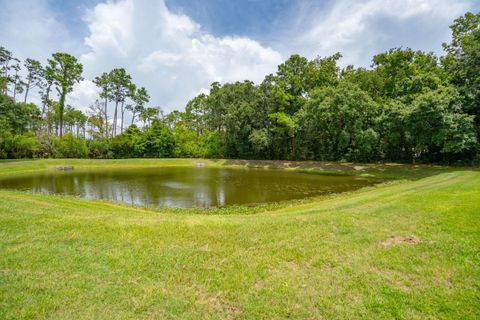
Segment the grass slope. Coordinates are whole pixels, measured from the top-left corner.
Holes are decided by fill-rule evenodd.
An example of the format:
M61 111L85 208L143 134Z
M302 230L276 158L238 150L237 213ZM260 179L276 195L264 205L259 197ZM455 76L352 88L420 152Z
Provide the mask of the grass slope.
M91 319L224 318L381 319L480 319L480 172L472 170L450 170L421 168L424 179L393 183L327 198L269 208L257 214L207 215L161 212L104 202L0 190L0 319ZM43 170L59 164L89 165L166 164L156 161L95 162L50 160L0 163L0 175ZM418 237L419 243L384 243L392 235ZM192 165L191 160L176 160L169 163Z

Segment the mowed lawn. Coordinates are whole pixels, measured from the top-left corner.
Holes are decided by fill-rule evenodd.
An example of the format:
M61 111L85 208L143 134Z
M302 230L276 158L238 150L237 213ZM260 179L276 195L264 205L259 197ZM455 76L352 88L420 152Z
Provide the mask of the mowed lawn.
M415 180L403 180L336 196L270 207L256 213L210 214L195 214L189 211L152 210L112 203L0 190L0 319L270 319L294 318L303 319L480 319L480 171L471 169L449 169ZM0 162L0 173L31 171L60 163L44 161ZM64 161L78 165L84 162Z

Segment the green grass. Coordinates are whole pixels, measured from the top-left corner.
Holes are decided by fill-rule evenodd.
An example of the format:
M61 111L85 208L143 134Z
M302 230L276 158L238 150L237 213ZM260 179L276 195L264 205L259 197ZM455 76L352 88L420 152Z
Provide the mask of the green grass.
M398 177L402 180L345 194L296 202L230 211L217 211L209 215L187 210L152 210L99 201L88 201L71 197L37 195L21 192L0 190L0 319L174 319L230 318L249 319L288 318L313 319L480 319L480 171L464 168L382 165L328 164L310 164L311 170L300 164L283 164L301 170ZM19 174L73 164L78 170L92 166L169 165L192 165L198 160L105 160L43 160L0 162L0 175ZM207 165L240 165L281 166L279 163L250 163L223 161L205 161ZM383 244L391 235L417 237L421 242Z

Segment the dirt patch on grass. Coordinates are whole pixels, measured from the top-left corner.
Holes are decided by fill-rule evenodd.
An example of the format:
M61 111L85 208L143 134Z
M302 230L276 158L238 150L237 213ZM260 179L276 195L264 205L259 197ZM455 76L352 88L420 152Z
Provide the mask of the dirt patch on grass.
M379 243L383 246L387 246L385 247L403 244L408 244L415 245L419 243L420 243L420 239L417 237L412 235L408 236L404 236L392 235L390 237Z
M205 290L202 286L197 286L197 303L208 306L210 309L216 313L221 313L224 319L233 319L238 317L243 311L241 306L236 305L232 302L227 300L224 296L222 292L211 293Z
M257 290L262 290L265 286L265 285L264 281L263 281L259 279L257 279L254 284L254 288Z

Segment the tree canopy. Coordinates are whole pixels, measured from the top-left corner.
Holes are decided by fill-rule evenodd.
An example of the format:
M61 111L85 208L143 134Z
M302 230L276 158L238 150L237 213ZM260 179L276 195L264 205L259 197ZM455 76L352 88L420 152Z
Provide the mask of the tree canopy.
M6 48L0 46L0 157L86 157L111 158L146 157L194 157L350 161L377 161L471 163L480 161L480 13L468 13L453 21L451 42L442 44L446 54L438 57L432 53L406 48L394 48L374 55L371 68L340 67L341 53L309 60L296 53L279 65L275 73L267 75L260 84L247 80L231 83L212 83L208 94L199 94L188 102L183 111L177 110L165 114L160 107L151 104L147 88L137 84L127 70L119 68L100 73L93 81L99 89L98 99L86 112L67 104L67 96L82 79L83 67L73 55L55 52L43 67L40 61L26 59L23 64ZM28 102L33 87L40 91L40 106Z

